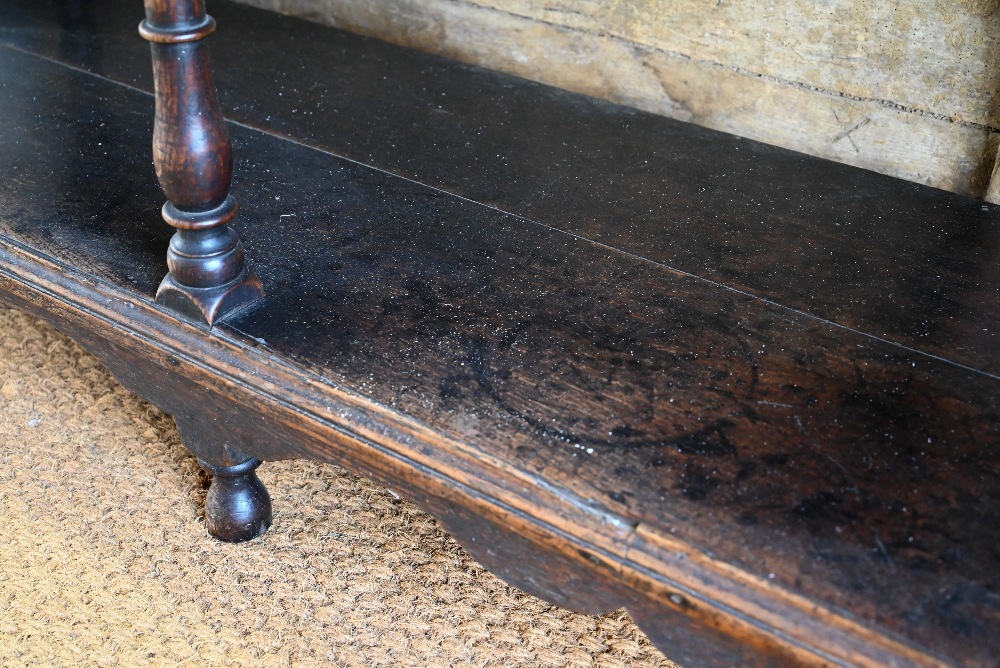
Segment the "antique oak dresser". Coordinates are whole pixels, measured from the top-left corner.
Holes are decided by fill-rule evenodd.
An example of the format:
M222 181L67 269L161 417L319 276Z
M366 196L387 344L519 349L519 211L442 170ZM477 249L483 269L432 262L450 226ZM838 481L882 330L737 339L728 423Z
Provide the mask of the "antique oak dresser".
M226 541L252 540L271 523L271 500L254 472L263 462L304 457L341 464L395 490L432 514L480 563L527 592L574 610L599 613L625 607L666 655L684 666L999 666L1000 656L1000 207L592 99L339 31L217 0L209 19L202 0L146 0L140 33L136 0L7 0L0 16L0 302L47 320L90 350L129 388L174 416L186 445L214 475L204 514L210 533Z

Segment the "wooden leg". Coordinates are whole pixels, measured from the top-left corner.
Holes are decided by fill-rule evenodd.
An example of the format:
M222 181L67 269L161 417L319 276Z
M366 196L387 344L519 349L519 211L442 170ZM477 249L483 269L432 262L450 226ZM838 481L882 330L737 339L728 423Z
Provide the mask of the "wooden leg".
M162 210L165 221L177 229L168 250L168 273L158 289L156 300L190 319L210 325L264 297L260 281L245 264L243 247L236 232L227 226L237 212L237 203L229 193L232 171L232 147L218 102L204 39L215 30L214 20L205 13L204 0L145 0L146 19L140 24L140 34L151 43L156 101L153 152L157 176L168 199Z
M234 466L218 466L199 458L200 465L214 476L206 498L205 519L209 533L216 538L229 542L240 542L253 539L265 533L272 521L272 509L270 496L255 472L261 461L254 458Z

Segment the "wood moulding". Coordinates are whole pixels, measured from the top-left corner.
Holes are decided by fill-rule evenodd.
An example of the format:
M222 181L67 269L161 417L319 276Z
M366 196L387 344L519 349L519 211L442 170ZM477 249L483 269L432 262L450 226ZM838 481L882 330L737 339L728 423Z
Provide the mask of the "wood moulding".
M257 343L216 327L210 330L177 321L146 300L37 254L18 244L0 239L0 298L9 305L42 318L76 340L105 363L123 385L175 417L186 445L201 459L242 462L248 455L263 460L305 458L346 466L400 492L435 517L482 564L512 584L553 603L584 613L604 613L624 606L654 642L681 665L849 665L868 666L944 664L866 626L704 554L690 546L589 504L501 461L485 459L482 454L376 402L322 380L257 348Z

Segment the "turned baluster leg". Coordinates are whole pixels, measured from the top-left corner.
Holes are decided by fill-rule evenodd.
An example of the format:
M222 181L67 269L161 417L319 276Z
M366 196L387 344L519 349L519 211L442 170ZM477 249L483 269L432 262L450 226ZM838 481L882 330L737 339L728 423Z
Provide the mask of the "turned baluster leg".
M264 295L258 278L245 264L243 247L237 234L228 225L237 212L237 203L229 193L232 171L232 147L218 102L204 41L215 29L214 20L205 13L204 0L145 0L146 17L138 31L151 44L156 100L153 152L158 179L168 199L162 210L165 221L176 229L167 254L169 272L158 289L156 301L184 317L210 326L260 299ZM214 417L176 417L184 441L199 457L200 464L214 476L206 498L205 519L210 535L233 543L263 535L271 523L271 499L254 470L262 463L228 446L226 431Z
M214 83L203 39L214 31L215 21L205 13L204 0L145 0L146 19L140 24L140 34L151 43L156 99L153 151L157 177L169 201L162 208L164 220L177 230L168 247L168 273L158 289L156 301L195 321L211 325L263 297L263 291L257 276L245 266L243 247L237 234L227 224L237 212L237 203L229 193L232 170L232 147L216 96Z

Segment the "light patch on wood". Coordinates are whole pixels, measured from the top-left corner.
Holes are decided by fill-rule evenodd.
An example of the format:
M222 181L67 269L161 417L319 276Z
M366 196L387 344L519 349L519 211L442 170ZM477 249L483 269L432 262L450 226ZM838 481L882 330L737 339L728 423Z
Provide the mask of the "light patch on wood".
M909 3L856 0L734 2L730 0L290 0L242 0L248 4L292 14L679 119L961 193L980 196L988 184L996 147L987 141L998 122L1000 72L994 55L1000 45L1000 0L920 0Z

